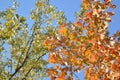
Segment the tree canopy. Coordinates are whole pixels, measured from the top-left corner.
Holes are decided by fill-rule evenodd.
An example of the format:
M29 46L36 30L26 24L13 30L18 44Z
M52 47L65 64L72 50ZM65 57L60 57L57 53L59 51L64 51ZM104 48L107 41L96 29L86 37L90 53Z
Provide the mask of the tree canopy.
M16 0L13 1L13 7L8 8L5 10L0 12L0 73L0 79L5 80L31 80L46 79L48 76L52 80L80 80L76 73L77 73L84 69L84 80L120 80L120 31L118 31L114 34L110 36L108 30L109 22L112 22L111 17L115 13L108 9L115 9L116 5L112 4L112 0L82 0L82 3L80 7L80 11L75 12L76 20L73 22L67 21L63 11L57 10L57 8L51 4L49 0L37 0L35 4L35 8L31 10L30 14L30 19L34 21L34 23L32 26L28 26L25 16L20 16L16 11L18 6ZM53 67L47 66L49 63ZM49 57L44 59L44 55L45 56Z

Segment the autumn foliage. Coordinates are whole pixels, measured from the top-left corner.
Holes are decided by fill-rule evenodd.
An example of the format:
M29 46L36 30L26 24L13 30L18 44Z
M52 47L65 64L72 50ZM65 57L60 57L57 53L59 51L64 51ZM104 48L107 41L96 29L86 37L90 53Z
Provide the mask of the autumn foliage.
M84 76L85 74L84 78L87 80L119 80L120 78L120 32L117 32L111 36L108 35L108 23L112 21L110 17L114 15L114 12L109 12L108 9L110 8L114 9L116 6L111 3L111 0L103 0L105 1L97 0L82 0L82 6L84 9L82 16L79 16L73 24L65 22L60 25L58 25L58 34L55 36L48 36L44 42L43 41L43 45L47 47L49 51L49 53L48 62L53 64L55 65L51 68L47 70L49 76L51 80L73 80L75 79L74 75L75 73L81 71L79 70L85 69Z

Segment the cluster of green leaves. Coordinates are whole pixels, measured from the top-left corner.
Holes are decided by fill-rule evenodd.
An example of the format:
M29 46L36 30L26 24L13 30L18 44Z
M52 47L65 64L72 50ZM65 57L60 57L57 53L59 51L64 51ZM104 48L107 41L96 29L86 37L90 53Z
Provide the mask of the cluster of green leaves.
M64 23L66 19L63 12L61 11L57 11L56 8L49 3L49 0L37 0L35 4L35 8L31 10L31 14L30 18L34 21L34 23L31 27L26 23L26 19L24 16L20 16L16 11L17 4L14 4L15 8L8 8L4 11L0 12L0 73L0 79L5 80L7 79L12 80L20 80L24 79L29 80L34 80L43 79L48 76L47 75L46 71L47 67L47 63L43 58L43 57L48 51L42 44L43 40L45 40L46 36L55 35L56 31L54 24L60 25L63 21ZM14 3L17 3L16 0L14 0ZM30 28L32 29L29 29Z

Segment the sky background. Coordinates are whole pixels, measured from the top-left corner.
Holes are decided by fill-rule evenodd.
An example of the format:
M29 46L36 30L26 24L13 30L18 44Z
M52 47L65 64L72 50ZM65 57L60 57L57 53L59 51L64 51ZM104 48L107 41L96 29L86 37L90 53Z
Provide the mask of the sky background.
M60 10L64 11L68 21L69 21L69 20L73 22L74 21L75 21L74 13L75 11L79 11L80 6L81 2L81 0L51 0L51 3L56 6L58 10ZM32 20L29 19L30 13L30 11L33 7L34 9L34 3L38 0L28 0L30 1L26 0L16 0L19 2L19 6L17 10L17 11L21 16L25 16L27 19L27 21L30 27L33 22L32 21ZM113 15L112 17L112 21L109 25L109 30L111 34L115 33L117 30L120 30L120 24L119 26L120 20L120 0L113 0L113 4L116 4L117 6L117 8L113 10L115 13L114 17ZM0 0L0 11L4 10L8 7L12 6L12 1L14 0Z
M75 20L74 13L75 11L79 11L81 2L81 0L51 0L51 3L55 6L56 6L58 10L61 10L65 12L65 15L68 21L70 21L74 22ZM30 27L32 26L33 22L34 21L30 20L29 15L30 17L30 11L33 7L34 9L34 3L38 0L16 0L19 2L19 6L17 10L18 14L22 16L25 16L27 18L27 22ZM116 15L112 16L112 21L109 25L109 29L108 27L110 34L110 35L114 33L119 30L120 32L120 23L119 25L120 21L120 0L113 0L113 3L118 6L117 7L115 10L112 10L116 13L114 14ZM0 11L2 11L9 7L11 7L13 3L11 2L14 0L0 0ZM83 70L78 74L77 74L80 78L80 80L84 80L83 77Z

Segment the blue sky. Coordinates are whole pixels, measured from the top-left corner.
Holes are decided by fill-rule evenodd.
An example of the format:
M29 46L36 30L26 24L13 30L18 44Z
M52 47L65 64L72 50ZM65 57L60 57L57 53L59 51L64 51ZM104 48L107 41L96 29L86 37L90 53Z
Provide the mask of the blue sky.
M81 4L81 0L51 0L51 3L57 7L59 11L60 10L64 11L67 18L67 20L73 21L75 20L74 13L75 11L79 11L80 5ZM28 0L30 1L26 0L16 0L19 2L19 6L17 10L17 12L21 15L26 17L27 18L27 22L29 25L30 27L31 25L33 22L33 21L29 19L30 13L30 11L33 7L34 9L34 2L35 4L36 0ZM112 16L112 21L109 25L109 29L110 33L111 34L115 33L118 29L120 32L120 23L119 25L120 21L119 23L120 19L120 0L113 0L113 3L117 5L117 8L114 10L112 10L116 13L114 14L116 15ZM12 6L12 0L1 0L0 3L0 11L4 10L8 7ZM81 74L79 74L79 76L81 79L82 80L83 80L83 70Z
M75 21L74 12L79 10L79 7L81 3L81 0L51 0L51 3L54 5L60 10L64 11L67 18L67 20L69 20L74 21L74 19ZM30 11L33 7L34 9L34 2L35 4L36 0L30 0L29 2L26 0L17 0L19 3L19 9L18 7L17 12L21 15L26 16L27 20L27 21L31 27L32 22L33 23L29 18ZM119 15L120 11L120 0L113 0L113 3L117 5L117 8L114 10L115 14L112 18L112 22L110 23L109 30L112 35L114 33L118 30L120 30L119 22L120 20L120 13ZM0 11L4 10L8 7L12 6L12 0L1 0L0 3Z

